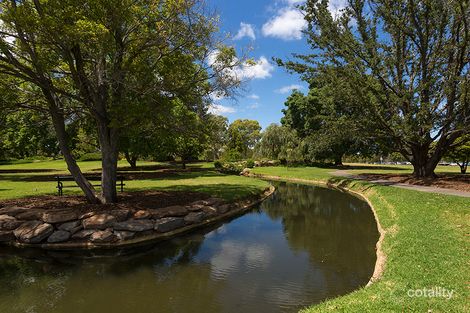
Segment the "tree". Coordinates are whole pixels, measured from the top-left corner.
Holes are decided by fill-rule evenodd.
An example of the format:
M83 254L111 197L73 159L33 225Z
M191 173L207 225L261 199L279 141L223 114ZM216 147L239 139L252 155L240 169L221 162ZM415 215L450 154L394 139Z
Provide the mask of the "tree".
M457 138L470 132L470 72L469 60L470 50L470 6L468 1L410 1L348 0L349 6L334 18L328 9L328 1L308 0L303 7L308 27L305 33L314 53L309 55L297 55L297 60L285 62L279 60L279 64L285 66L291 71L301 73L304 79L309 81L328 67L335 66L340 75L336 76L336 83L348 86L355 93L351 103L356 103L356 115L365 117L363 130L378 140L388 140L393 150L399 152L412 163L415 177L435 177L434 170L441 158Z
M262 137L256 148L258 155L272 160L293 161L298 161L301 159L300 155L295 153L299 148L299 140L294 130L288 127L275 124L271 124L262 132Z
M205 130L208 136L207 141L205 156L207 160L211 159L216 160L220 158L222 152L225 145L227 141L228 123L228 119L223 116L212 114L207 114L203 119L205 126Z
M470 135L466 135L461 137L455 141L454 145L450 148L446 155L446 157L459 165L462 174L466 174L467 168L470 161Z
M231 123L228 129L228 148L237 152L244 158L250 157L253 150L256 144L261 138L261 127L258 122L259 121L244 119L239 119Z
M138 116L146 113L149 105L162 106L169 104L168 99L178 98L189 106L193 104L192 99L207 96L216 91L227 94L240 83L229 73L230 68L238 66L233 49L221 46L212 34L216 31L216 19L205 14L203 2L198 0L184 1L171 0L152 2L137 0L110 1L100 0L54 0L50 1L10 0L0 2L0 73L16 80L8 83L10 88L20 89L23 98L16 105L47 112L51 118L60 147L68 168L90 203L107 203L116 201L116 178L119 140L124 129L138 126ZM101 194L97 193L93 187L86 179L73 156L66 130L66 120L72 116L86 116L94 121L102 157ZM216 62L207 62L217 50ZM43 98L39 102L33 101L32 96Z
M302 148L305 160L311 161L321 161L330 160L334 161L335 165L342 165L342 159L345 154L359 152L365 139L358 130L357 122L348 112L349 104L342 96L343 94L337 89L332 90L329 85L324 83L322 76L318 76L311 84L312 86L307 96L298 91L294 91L288 98L285 104L287 108L283 110L284 116L281 120L282 124L292 129L296 130L302 140Z

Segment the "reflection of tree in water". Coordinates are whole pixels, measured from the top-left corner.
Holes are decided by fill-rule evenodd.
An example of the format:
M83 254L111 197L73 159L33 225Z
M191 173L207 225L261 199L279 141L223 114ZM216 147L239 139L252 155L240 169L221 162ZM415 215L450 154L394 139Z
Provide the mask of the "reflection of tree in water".
M376 258L375 245L378 239L377 227L371 210L365 202L348 194L328 189L303 185L287 184L280 184L276 193L262 205L267 215L274 219L281 219L288 242L292 249L299 252L304 251L308 253L312 264L316 267L323 267L325 275L333 275L326 278L338 285L338 279L349 285L354 281L366 282L372 274Z
M155 312L183 312L190 308L196 312L203 312L210 307L216 311L218 291L223 289L220 282L211 281L211 265L191 262L201 247L204 236L200 235L178 240L174 242L162 243L150 250L146 248L140 254L135 251L127 256L92 259L69 257L65 254L56 255L53 259L49 253L37 251L30 253L25 251L15 256L10 249L0 256L0 312L70 312L70 308L78 308L78 311L89 312Z

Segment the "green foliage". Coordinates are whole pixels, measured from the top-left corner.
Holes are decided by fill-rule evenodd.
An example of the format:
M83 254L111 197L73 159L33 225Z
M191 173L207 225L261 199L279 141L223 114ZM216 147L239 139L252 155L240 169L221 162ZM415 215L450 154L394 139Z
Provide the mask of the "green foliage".
M470 133L468 118L470 103L468 95L470 79L469 59L463 56L470 56L470 41L462 38L468 38L468 26L470 22L470 12L467 1L392 1L366 0L348 1L348 7L333 17L327 1L311 0L302 6L308 25L306 35L313 53L306 55L296 55L297 60L285 62L278 60L279 64L302 75L303 79L315 89L318 82L317 77L322 76L323 83L343 99L350 114L359 121L361 132L401 154L414 165L416 176L433 176L435 167L446 151L459 136ZM296 127L297 120L293 117L290 123ZM310 125L310 114L304 124Z
M255 163L254 160L250 159L248 159L245 164L246 168L253 168L255 167Z
M219 161L216 165L216 170L222 173L226 174L235 175L239 175L246 166L246 162L242 161L237 162Z
M0 159L11 159L9 158L21 159L36 156L54 157L59 154L59 150L56 138L50 121L45 116L33 111L22 111L10 112L6 111L4 116L0 118Z
M470 164L470 135L465 135L467 136L463 136L456 140L453 147L447 152L446 157L452 161L457 163L460 166L462 175L463 173L464 175L467 171L468 164Z
M228 149L223 152L221 159L228 162L232 162L239 161L243 159L242 154L238 151L234 149Z
M101 160L102 154L98 152L92 152L90 153L86 153L81 155L78 159L78 160L82 162L89 161L97 161Z
M228 141L227 145L229 150L233 150L238 152L242 158L246 158L251 156L255 146L261 138L261 127L258 122L259 121L244 119L239 119L230 124L228 131Z
M256 155L259 157L274 160L282 160L286 162L293 162L302 160L302 156L300 150L300 143L295 131L291 128L286 126L280 126L276 124L270 124L262 134L262 138L256 147Z
M211 114L207 114L203 119L205 127L205 131L207 135L207 141L204 153L204 158L207 160L215 160L220 158L222 153L223 149L227 142L228 120L226 117L218 115Z

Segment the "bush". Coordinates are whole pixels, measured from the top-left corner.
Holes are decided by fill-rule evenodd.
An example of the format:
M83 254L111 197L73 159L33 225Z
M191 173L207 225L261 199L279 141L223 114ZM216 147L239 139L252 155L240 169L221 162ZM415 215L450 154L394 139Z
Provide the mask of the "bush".
M227 162L234 162L239 161L242 159L242 155L237 151L232 149L229 149L224 152L222 156L222 159Z
M221 172L221 173L238 175L244 168L244 162L227 162L217 161L213 163L217 171Z
M254 160L250 159L246 161L246 165L244 165L248 168L254 168L255 164Z
M78 161L97 161L101 160L101 153L99 152L94 152L92 153L86 153L82 155L78 158Z

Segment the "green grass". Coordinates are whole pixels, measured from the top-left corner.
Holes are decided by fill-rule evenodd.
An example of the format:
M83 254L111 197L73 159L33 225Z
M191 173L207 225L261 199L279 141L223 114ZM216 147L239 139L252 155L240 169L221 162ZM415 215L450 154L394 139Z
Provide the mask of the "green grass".
M361 174L365 173L372 174L410 174L414 171L412 165L380 165L374 164L346 163L345 166L347 167L344 169L353 174ZM457 166L437 166L435 172L438 174L460 174L460 168Z
M221 174L212 170L213 166L211 163L193 163L187 166L198 171L184 172L180 170L180 166L166 163L146 162L138 162L139 170L130 172L126 161L120 161L119 166L125 176L142 174L157 175L156 177L136 180L125 180L126 191L147 190L182 191L190 191L201 192L231 200L247 197L253 194L258 194L265 188L270 185L261 180ZM54 175L68 174L65 163L61 160L53 161L23 162L16 162L0 165L0 199L7 199L41 195L56 194L56 184L54 180ZM79 164L83 171L90 174L98 174L100 166L100 161L79 162ZM76 188L64 189L64 194L80 194L80 190ZM67 182L64 186L73 186L74 182ZM169 174L163 172L170 169L175 171Z
M386 233L382 249L387 257L384 274L382 278L371 286L360 289L350 294L307 308L303 312L309 313L318 312L469 312L469 291L470 271L468 252L470 248L468 235L470 231L470 202L468 198L441 195L374 185L364 182L356 182L327 176L333 169L309 168L296 168L295 170L277 167L255 169L255 173L292 178L318 180L346 186L365 195L372 203ZM427 298L408 297L407 292L411 289L419 289L441 287L454 291L454 297L448 300L441 297Z

